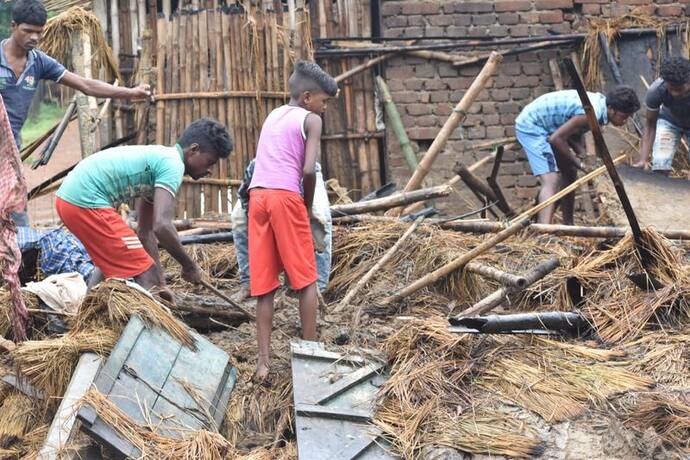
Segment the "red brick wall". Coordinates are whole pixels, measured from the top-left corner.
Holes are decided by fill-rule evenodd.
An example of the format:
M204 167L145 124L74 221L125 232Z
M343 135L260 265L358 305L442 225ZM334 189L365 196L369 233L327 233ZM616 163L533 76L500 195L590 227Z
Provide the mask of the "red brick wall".
M384 0L382 5L383 27L385 37L443 36L448 37L479 37L487 35L507 38L546 34L550 32L567 33L583 31L589 17L617 17L637 7L643 7L648 14L662 16L684 16L690 2L634 0L510 0L482 1ZM457 160L469 165L486 154L471 151L471 144L514 135L513 121L522 108L537 96L554 90L548 59L568 56L574 48L560 47L531 52L505 58L488 86L477 98L463 124L453 134L444 151L437 159L428 182L435 184L444 182L453 176L452 168ZM385 75L409 136L418 152L424 152L479 71L481 66L455 68L449 63L410 56L402 56L387 60ZM499 180L505 195L517 207L535 198L537 181L532 175L522 150L506 151ZM403 187L410 175L391 129L387 131L388 162L391 179ZM477 199L463 190L451 209L459 211L477 207ZM481 177L487 176L489 168L479 171Z

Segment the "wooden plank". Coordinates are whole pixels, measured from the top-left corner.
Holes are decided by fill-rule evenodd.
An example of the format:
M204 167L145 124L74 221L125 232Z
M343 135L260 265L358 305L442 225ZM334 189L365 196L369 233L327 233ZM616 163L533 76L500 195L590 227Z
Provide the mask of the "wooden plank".
M317 397L317 404L324 404L334 399L349 389L370 377L381 372L385 365L381 363L374 363L361 368L341 379L331 386L329 394L325 394Z
M336 408L314 404L299 403L295 405L295 414L310 417L318 417L352 421L362 423L370 422L372 419L371 411L362 411L347 409Z
M67 388L51 424L37 459L42 460L50 460L57 459L59 455L65 448L72 436L77 414L77 404L90 388L103 361L101 357L94 353L84 353L80 357Z

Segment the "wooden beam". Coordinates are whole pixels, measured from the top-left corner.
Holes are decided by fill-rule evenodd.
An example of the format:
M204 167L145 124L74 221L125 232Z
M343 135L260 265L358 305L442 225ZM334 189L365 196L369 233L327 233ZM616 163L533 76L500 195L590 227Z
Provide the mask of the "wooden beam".
M430 199L448 196L452 190L452 186L444 185L424 189L399 193L388 197L370 200L369 201L338 205L334 205L330 207L332 215L337 216L366 213L384 210L406 205L414 202L425 201Z

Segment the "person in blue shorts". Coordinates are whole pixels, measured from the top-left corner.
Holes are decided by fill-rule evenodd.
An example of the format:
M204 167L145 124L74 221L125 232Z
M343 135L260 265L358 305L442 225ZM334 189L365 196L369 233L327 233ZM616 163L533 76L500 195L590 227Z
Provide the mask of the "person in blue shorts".
M539 178L541 185L538 201L543 202L576 180L578 170L585 171L585 165L577 157L585 152L583 134L590 129L580 98L575 90L565 90L544 94L526 106L518 116L515 124L516 136L526 153L533 174ZM614 88L605 95L600 93L588 93L600 126L610 122L615 126L622 126L640 107L639 99L632 88L622 85ZM561 199L560 204L563 215L563 224L572 225L574 218L574 192ZM538 223L553 223L555 203L544 208L538 215Z

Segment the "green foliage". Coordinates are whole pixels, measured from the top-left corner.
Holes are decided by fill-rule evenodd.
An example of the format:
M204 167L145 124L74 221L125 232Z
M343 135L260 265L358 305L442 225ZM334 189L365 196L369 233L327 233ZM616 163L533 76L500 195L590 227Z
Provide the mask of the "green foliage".
M10 37L11 13L11 9L14 2L12 1L6 1L0 0L0 40Z
M41 103L37 117L29 117L25 123L21 131L22 145L26 146L41 136L59 121L63 116L65 109L56 104L48 103Z

